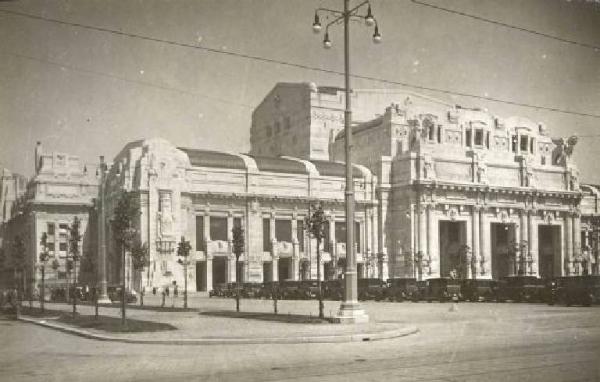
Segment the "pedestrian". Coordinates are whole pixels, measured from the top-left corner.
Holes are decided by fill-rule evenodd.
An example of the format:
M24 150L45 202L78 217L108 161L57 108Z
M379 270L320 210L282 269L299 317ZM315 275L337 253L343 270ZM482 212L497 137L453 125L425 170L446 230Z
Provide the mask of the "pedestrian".
M170 295L169 286L167 286L165 290L166 296L168 297Z
M161 307L164 307L165 305L166 296L166 292L164 288L160 288L161 298Z

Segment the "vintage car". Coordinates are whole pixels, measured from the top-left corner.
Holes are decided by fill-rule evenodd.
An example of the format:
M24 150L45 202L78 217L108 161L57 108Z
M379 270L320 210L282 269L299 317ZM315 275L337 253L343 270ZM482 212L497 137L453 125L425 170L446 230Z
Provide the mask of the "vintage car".
M280 281L280 293L282 299L297 299L301 298L300 285L301 281L291 280Z
M458 301L462 299L461 286L461 280L449 278L434 278L426 280L421 292L422 299L431 302L435 300L440 302L453 301Z
M323 282L322 286L323 290L324 298L334 300L341 300L343 296L344 287L343 280L339 279L335 279L329 280Z
M402 302L400 301L410 300L415 302L419 300L419 293L416 279L412 278L395 278L387 280L386 298L391 301L395 301Z
M122 300L122 287L120 286L109 286L107 289L109 298L113 303L116 302L121 302ZM135 303L137 300L137 296L130 291L126 290L125 297L126 304L127 303Z
M260 298L261 289L262 285L261 283L243 283L241 289L241 296L244 298Z
M319 292L319 285L318 280L302 280L300 283L298 292L299 294L299 298L305 299L309 299L318 298Z
M214 285L213 289L209 291L209 297L225 297L227 290L227 284L225 283L218 283Z
M545 281L534 276L507 276L498 281L497 301L502 302L509 300L516 302L539 302L543 301L545 293Z
M461 290L462 298L467 301L475 302L486 301L495 301L497 298L497 291L498 289L496 280L482 279L463 279L461 285Z
M238 292L238 283L236 282L229 282L231 283L227 283L227 288L226 288L224 297L231 298L235 298ZM243 297L243 285L244 284L240 283L239 288L239 292L241 297Z
M266 282L262 283L258 297L260 298L271 299L275 298L280 299L281 297L281 293L279 285L279 282L275 281L268 281L270 282Z
M64 288L52 288L51 291L50 297L50 301L55 302L65 302L66 300L66 289Z
M386 296L387 283L381 279L373 278L364 278L358 280L358 300L374 300L378 301L383 300Z
M596 275L588 275L586 276L573 276L556 278L551 299L547 302L552 305L556 303L568 305L578 305L589 306L600 302L600 276Z

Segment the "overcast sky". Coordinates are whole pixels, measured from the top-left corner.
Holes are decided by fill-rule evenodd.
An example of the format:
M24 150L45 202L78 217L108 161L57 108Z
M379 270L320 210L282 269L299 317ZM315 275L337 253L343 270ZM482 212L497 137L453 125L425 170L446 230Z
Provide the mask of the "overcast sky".
M315 7L341 8L342 0L101 0L14 0L0 3L0 165L30 177L33 171L33 148L39 139L47 151L61 151L81 156L85 162L96 163L99 154L111 158L130 140L160 136L180 146L247 152L252 110L277 82L313 81L320 85L342 86L342 76L247 59L89 29L2 12L7 10L149 37L339 71L343 70L343 30L337 27L330 33L334 48L323 50L320 37L310 32ZM408 0L371 0L384 42L378 46L371 43L372 31L360 23L352 23L352 72L357 74L591 114L600 114L600 50L570 44L422 6ZM426 0L430 3L590 45L600 46L600 2L596 0L458 0L454 1ZM467 106L485 107L503 117L518 115L546 123L552 136L600 135L600 119L430 92L423 93ZM581 137L574 154L585 182L600 183L600 137ZM353 87L391 88L395 85L353 79Z

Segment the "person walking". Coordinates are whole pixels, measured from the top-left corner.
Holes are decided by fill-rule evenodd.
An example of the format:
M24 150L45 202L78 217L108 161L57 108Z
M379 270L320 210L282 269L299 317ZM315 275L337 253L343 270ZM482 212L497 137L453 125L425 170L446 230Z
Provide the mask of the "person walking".
M166 292L165 288L160 287L161 299L161 307L164 307L165 305L166 296Z

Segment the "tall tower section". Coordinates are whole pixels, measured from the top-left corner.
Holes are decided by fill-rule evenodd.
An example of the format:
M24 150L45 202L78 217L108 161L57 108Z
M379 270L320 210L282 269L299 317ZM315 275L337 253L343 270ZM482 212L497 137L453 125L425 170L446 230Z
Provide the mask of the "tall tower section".
M278 83L269 93L253 112L250 139L251 147L250 154L257 156L292 156L304 159L329 160L329 146L336 134L343 129L344 122L343 107L343 92L340 88L324 87L318 87L313 83Z

